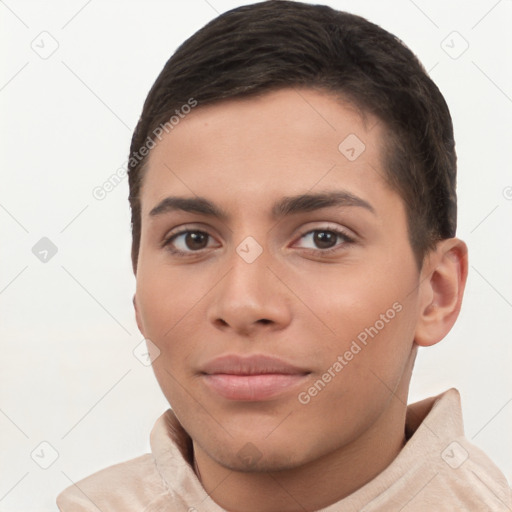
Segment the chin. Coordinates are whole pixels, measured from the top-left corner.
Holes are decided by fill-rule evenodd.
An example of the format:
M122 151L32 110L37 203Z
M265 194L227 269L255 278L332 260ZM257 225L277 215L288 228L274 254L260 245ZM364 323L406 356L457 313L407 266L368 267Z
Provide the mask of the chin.
M297 450L276 449L273 445L261 444L257 445L251 441L247 441L241 448L231 446L225 447L216 446L214 452L208 455L220 465L232 471L247 473L251 473L274 472L286 470L290 470L302 465L307 461L301 460L300 454L297 454Z

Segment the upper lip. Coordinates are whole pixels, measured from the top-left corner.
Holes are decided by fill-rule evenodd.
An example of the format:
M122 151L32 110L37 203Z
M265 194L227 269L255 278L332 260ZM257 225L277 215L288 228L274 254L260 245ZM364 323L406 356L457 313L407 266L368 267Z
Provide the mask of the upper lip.
M273 374L305 374L310 373L308 370L298 367L283 360L275 357L264 355L258 355L242 356L234 355L226 355L215 358L204 365L201 369L201 373L210 375L215 374L248 375Z

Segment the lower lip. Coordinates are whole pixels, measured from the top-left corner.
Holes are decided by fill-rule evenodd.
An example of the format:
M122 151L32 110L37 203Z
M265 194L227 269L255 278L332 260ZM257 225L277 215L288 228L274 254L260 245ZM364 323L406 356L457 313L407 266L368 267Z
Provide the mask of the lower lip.
M288 391L304 381L306 375L302 374L268 374L246 375L222 374L209 374L204 376L204 380L208 387L224 398L231 400L248 401L259 401L276 397L282 393Z

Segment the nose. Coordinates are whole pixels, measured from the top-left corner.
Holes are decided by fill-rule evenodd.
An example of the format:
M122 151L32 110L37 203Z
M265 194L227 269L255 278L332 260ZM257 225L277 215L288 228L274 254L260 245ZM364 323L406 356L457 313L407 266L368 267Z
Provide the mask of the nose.
M285 328L291 321L291 294L283 283L271 262L270 256L265 251L255 260L249 263L233 249L233 253L226 262L226 268L230 267L214 289L210 299L210 305L207 313L209 321L218 329L226 332L231 331L235 334L249 337L256 336L258 332L279 330Z

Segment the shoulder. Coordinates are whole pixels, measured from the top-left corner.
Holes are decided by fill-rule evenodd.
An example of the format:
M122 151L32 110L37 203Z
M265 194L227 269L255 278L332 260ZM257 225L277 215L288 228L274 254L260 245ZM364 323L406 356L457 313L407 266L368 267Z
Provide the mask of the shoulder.
M491 510L496 511L512 509L512 491L505 476L489 457L479 448L464 437L460 437L449 444L442 452L438 466L440 480L437 485L442 494L451 495L454 502L473 507L472 510Z
M426 511L450 512L456 510L491 511L495 512L512 510L512 491L505 476L487 455L463 436L448 441L442 449L436 448L429 453L425 453L421 461L416 464L411 464L406 479L407 487L404 497L413 510Z
M464 434L460 397L458 390L450 389L441 395L427 399L409 406L407 412L406 432L410 434L409 439L396 459L376 480L380 494L371 502L374 508L366 507L365 510L388 510L390 502L399 503L410 510L425 511L450 512L454 510L497 511L512 510L512 492L504 475L487 455L482 450L467 439Z
M430 497L429 505L436 506L438 510L446 510L439 507L439 503L444 503L448 510L453 510L454 505L460 510L488 510L499 511L512 509L512 492L505 476L489 457L477 446L465 437L463 425L460 393L453 388L435 398L434 405L423 423L426 428L421 436L423 440L431 442L422 472L429 476L428 484L422 494ZM428 403L420 402L420 407Z
M59 494L56 501L61 512L85 512L101 510L138 511L142 510L157 496L166 494L166 488L156 468L153 456L149 453L133 459L107 467L71 485Z

